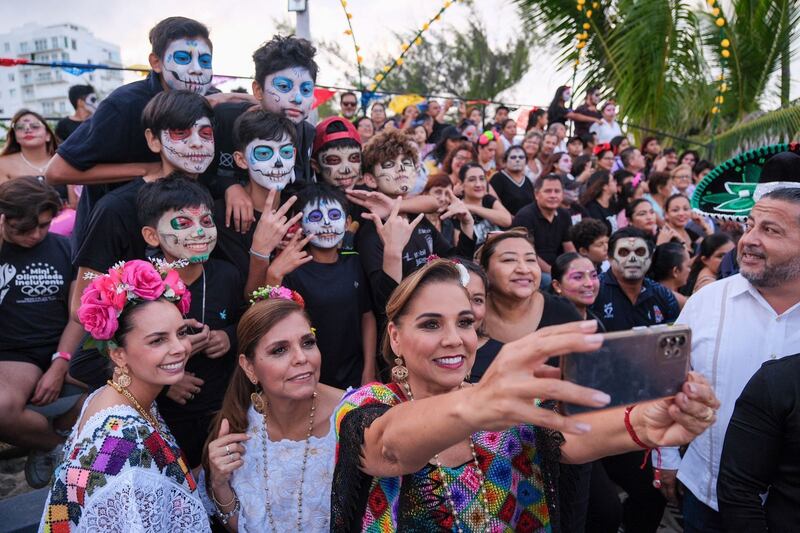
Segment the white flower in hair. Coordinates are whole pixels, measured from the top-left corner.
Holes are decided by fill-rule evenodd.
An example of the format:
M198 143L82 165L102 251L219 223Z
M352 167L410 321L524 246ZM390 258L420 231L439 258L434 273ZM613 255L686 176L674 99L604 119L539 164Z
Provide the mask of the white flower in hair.
M459 271L460 282L464 288L469 284L470 279L470 275L468 270L462 263L455 262L454 265L457 270Z

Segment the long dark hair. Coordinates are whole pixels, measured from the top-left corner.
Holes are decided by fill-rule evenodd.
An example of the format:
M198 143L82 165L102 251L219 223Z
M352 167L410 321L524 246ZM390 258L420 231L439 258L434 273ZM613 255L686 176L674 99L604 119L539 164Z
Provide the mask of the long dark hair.
M657 246L653 254L651 266L646 276L657 282L660 282L669 278L674 268L680 268L683 263L686 251L685 247L682 243L674 242L667 242Z
M48 155L54 155L58 146L58 138L44 118L40 114L28 109L20 109L12 118L7 135L5 146L0 154L0 157L21 152L22 148L16 136L16 132L15 127L18 121L25 115L31 115L41 122L50 138L46 143L46 150Z
M559 108L564 108L567 106L563 100L563 93L571 87L563 85L558 87L552 100L548 108L549 121L553 121L554 112Z
M693 260L687 284L681 289L681 293L687 296L692 294L700 271L705 266L700 258L709 258L720 248L726 244L733 241L732 237L727 233L723 232L716 232L704 238L700 244L698 253Z
M610 183L611 175L608 171L600 170L592 174L587 181L587 188L580 197L579 203L584 206L598 198L602 193L602 189Z

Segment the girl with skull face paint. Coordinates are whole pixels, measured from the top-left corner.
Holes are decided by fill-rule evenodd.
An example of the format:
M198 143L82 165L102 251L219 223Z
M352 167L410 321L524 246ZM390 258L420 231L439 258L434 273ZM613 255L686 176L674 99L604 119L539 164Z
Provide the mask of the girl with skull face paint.
M351 253L340 253L339 249L344 238L349 205L344 194L339 189L326 184L308 184L285 193L294 193L297 199L289 213L303 216L300 220L301 231L305 236L306 245L297 254L293 248L299 244L292 243L275 258L267 271L267 283L272 286L283 285L296 291L304 297L305 307L317 331L317 340L322 356L320 383L343 389L374 381L376 376L376 352L377 334L375 317L372 311L368 284L358 257Z

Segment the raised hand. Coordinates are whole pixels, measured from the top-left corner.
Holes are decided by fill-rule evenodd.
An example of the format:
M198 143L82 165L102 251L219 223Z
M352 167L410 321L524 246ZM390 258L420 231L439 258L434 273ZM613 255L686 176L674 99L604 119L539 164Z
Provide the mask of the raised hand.
M252 250L261 255L268 256L275 250L289 229L303 216L301 212L288 219L286 214L297 199L295 195L291 197L276 210L271 209L279 192L271 188L268 193L262 213L253 235Z
M371 212L379 216L384 221L390 214L394 204L393 200L383 193L376 191L367 191L358 189L346 190L346 194L349 201L367 209Z
M390 212L384 223L382 217L374 211L370 213L364 213L362 216L372 221L375 225L379 236L384 246L384 254L388 250L399 251L401 252L408 242L415 228L423 218L424 214L420 213L414 220L409 221L407 217L399 214L400 203L400 199L395 199Z
M233 220L235 231L243 233L247 233L254 219L254 206L249 196L241 185L235 184L226 189L225 194L226 213L225 218L226 227L230 226L231 220Z
M209 334L208 344L205 351L206 358L214 359L224 356L230 349L230 340L227 333L222 330L212 330Z
M208 345L210 329L208 326L201 323L195 319L185 319L183 324L195 329L200 329L197 333L187 335L187 339L190 341L192 348L190 355L190 357L206 349Z
M181 405L186 405L188 401L193 400L196 395L200 393L204 380L187 371L182 379L178 382L168 387L166 394L168 398Z
M284 277L292 272L299 267L311 261L313 258L305 249L306 245L310 242L314 235L310 234L304 237L302 231L296 231L287 245L273 260L269 266L267 273L266 281L268 285L280 285Z
M450 190L444 190L449 202L446 210L440 216L441 221L450 218L454 218L458 220L461 226L461 232L471 238L473 238L474 232L474 219L465 203L461 200Z
M210 472L211 488L216 492L218 488L224 487L229 488L231 474L237 469L243 465L243 457L245 450L243 442L250 438L246 433L230 433L230 427L227 419L223 419L216 439L208 443L208 453Z

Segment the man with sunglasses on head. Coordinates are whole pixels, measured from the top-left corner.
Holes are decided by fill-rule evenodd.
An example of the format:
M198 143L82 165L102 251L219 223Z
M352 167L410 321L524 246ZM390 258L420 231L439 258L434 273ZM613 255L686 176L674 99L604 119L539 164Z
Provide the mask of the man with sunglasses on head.
M347 120L351 121L355 120L358 106L356 94L350 91L346 91L340 97L340 105L341 111L340 115Z

